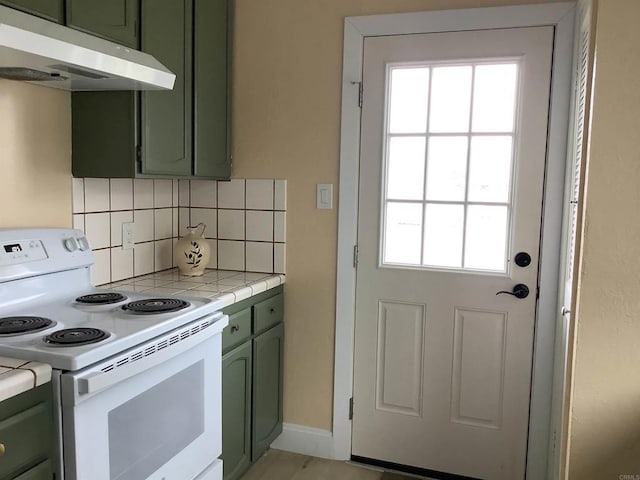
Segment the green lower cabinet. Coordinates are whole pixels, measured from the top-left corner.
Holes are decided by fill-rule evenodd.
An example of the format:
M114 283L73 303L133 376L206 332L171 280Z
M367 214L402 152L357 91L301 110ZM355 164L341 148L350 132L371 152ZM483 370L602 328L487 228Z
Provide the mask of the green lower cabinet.
M223 356L222 365L223 388L222 392L223 418L223 433L222 454L224 474L224 480L236 480L251 466L251 415L251 391L252 369L252 357L251 340L246 342Z
M53 474L50 461L52 445L53 427L53 416L51 384L49 383L15 396L0 403L0 443L4 448L4 452L0 459L0 480L49 480L53 478Z
M47 460L30 469L24 473L13 479L14 480L50 480L53 478L52 467L51 461Z
M23 11L23 12L31 14L59 23L63 23L64 17L64 0L0 0L0 4Z
M282 432L283 414L283 370L284 348L284 324L281 323L253 339L253 357L254 361L253 374L253 414L252 443L252 461L256 460L268 449L270 445Z

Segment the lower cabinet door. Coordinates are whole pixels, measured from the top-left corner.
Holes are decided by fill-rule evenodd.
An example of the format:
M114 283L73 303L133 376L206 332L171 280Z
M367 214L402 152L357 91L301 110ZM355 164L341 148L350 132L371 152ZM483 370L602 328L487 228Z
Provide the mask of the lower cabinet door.
M252 357L251 341L249 340L223 356L222 365L222 443L223 475L224 480L236 480L251 466L251 440L250 436L251 418L251 391Z
M47 460L30 469L14 479L15 480L53 480L53 474L51 461Z
M253 358L254 364L253 371L253 409L252 448L252 461L256 460L268 449L270 445L282 432L283 410L283 370L284 348L284 323L281 323L256 337L253 342Z

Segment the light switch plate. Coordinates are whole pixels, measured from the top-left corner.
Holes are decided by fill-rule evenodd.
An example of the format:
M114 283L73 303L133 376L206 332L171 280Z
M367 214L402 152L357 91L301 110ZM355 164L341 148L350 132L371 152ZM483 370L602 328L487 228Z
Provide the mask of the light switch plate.
M134 249L134 222L126 222L122 224L122 250Z
M333 209L333 184L317 184L317 209Z

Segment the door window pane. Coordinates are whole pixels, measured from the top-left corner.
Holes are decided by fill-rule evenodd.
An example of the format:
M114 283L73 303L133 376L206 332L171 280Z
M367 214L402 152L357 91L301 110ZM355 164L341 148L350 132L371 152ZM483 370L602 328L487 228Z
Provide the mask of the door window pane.
M517 78L517 64L503 64L499 65L478 65L475 70L472 130L476 132L512 132L514 124Z
M390 133L426 133L428 98L429 68L408 68L392 68L391 73L390 110Z
M467 211L467 217L464 268L494 271L505 271L505 253L507 233L507 206L500 206L470 205Z
M469 116L471 99L472 66L455 66L453 67L437 67L432 69L432 86L430 120L429 129L431 133L468 132L469 128Z
M385 158L383 167L385 181L382 187L384 214L381 262L385 264L495 272L506 272L507 263L514 153L519 74L519 63L510 59L491 62L480 61L463 64L431 64L394 66L388 70L388 87Z
M422 228L422 204L418 203L397 203L391 202L386 205L384 256L384 262L387 263L416 265L420 265L421 234Z
M428 153L427 184L427 200L445 200L464 201L465 197L468 136L454 136L452 137L432 137L429 142Z
M458 268L462 267L462 252L464 207L460 205L434 204L427 204L426 208L424 238L424 257L423 264L427 266Z
M482 136L472 138L471 142L469 188L468 199L473 202L508 202L509 198L512 157L512 136Z
M388 163L387 196L390 199L422 200L424 187L425 141L425 137L392 137L389 143Z

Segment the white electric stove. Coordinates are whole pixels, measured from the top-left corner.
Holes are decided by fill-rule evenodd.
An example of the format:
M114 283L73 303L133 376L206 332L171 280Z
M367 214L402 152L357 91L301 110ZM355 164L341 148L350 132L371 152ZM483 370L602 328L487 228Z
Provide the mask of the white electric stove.
M57 478L68 480L217 480L222 478L221 451L221 332L229 321L210 299L179 297L160 297L125 291L94 288L89 280L93 256L82 231L65 229L0 230L0 355L50 364L53 368L53 382L60 453L57 459Z

